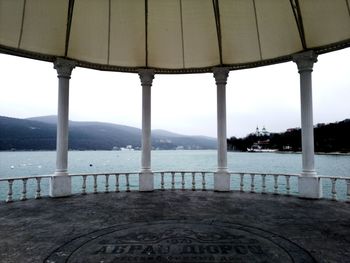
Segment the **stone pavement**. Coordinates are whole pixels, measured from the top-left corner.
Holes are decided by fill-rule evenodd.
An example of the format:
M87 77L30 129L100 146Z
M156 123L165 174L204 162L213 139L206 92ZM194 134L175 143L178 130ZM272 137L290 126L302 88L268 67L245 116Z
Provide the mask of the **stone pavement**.
M200 262L204 263L215 262L350 262L350 203L321 200L314 201L270 194L266 195L234 192L225 193L194 191L168 190L148 193L132 192L88 194L84 196L78 195L67 198L20 201L9 204L0 202L0 262L170 262Z

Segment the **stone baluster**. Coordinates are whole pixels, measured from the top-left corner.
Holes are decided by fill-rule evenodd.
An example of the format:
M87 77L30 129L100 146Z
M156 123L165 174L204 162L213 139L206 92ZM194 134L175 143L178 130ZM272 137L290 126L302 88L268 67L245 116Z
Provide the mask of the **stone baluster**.
M37 183L36 186L37 186L36 189L35 199L40 199L41 197L41 178L39 177L37 177L35 178Z
M289 195L290 195L290 176L288 175L284 178L286 178L286 194Z
M195 191L196 189L195 176L195 172L192 172L192 191Z
M335 178L331 178L332 189L331 192L332 196L332 200L335 201L337 200L337 196L336 183L337 179Z
M202 174L202 191L206 191L206 183L205 172L200 173Z
M240 173L240 191L243 192L244 190L244 173Z
M181 180L182 190L185 190L185 173L183 172L181 172Z
M103 192L108 193L109 191L109 174L106 174L105 177L105 191Z
M273 175L274 179L274 194L278 194L278 175Z
M175 190L175 172L171 172L171 190Z
M115 192L119 192L119 174L115 174L115 181L116 179L115 188Z
M8 203L13 201L13 181L15 180L11 179L9 180L8 181L8 193L6 201Z
M251 174L251 188L250 192L253 193L255 193L255 174Z
M266 174L262 174L261 177L262 175L262 194L266 194Z
M129 174L127 173L125 174L126 186L126 192L130 192L130 187L129 178Z
M85 195L86 193L86 185L87 175L83 175L82 191L82 195Z
M97 175L93 175L94 180L93 191L94 194L97 194L97 189L98 185L97 180Z
M23 186L22 189L22 194L20 200L22 201L27 200L27 195L26 197L27 191L27 181L28 179L26 178L24 179L22 179Z
M161 172L161 190L164 191L165 190L164 185L164 172Z

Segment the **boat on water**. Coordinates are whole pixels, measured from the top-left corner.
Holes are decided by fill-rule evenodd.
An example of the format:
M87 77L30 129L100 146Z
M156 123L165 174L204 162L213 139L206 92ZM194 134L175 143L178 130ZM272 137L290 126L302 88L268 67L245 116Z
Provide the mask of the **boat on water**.
M247 152L263 152L267 153L276 152L278 151L278 149L274 149L264 148L260 145L256 143L254 143L251 148L247 148Z

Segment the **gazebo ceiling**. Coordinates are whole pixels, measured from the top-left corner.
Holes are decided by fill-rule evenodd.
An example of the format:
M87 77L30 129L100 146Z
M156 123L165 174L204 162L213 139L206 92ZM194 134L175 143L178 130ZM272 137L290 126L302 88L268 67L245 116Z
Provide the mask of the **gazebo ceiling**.
M291 55L303 51L313 49L319 54L350 46L350 0L0 0L0 52L53 62L58 56L78 61L78 66L105 70L135 72L142 68L154 68L159 73L190 73L211 71L212 67L221 65L236 69L253 67L291 60Z

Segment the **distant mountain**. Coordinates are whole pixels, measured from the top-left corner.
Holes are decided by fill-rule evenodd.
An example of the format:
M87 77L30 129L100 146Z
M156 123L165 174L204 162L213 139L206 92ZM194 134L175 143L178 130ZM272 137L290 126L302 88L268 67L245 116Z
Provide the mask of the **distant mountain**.
M54 150L56 147L56 128L57 116L47 116L24 119L19 119L0 116L0 150ZM141 130L133 127L115 124L98 122L87 122L69 121L69 149L76 150L110 150L114 148L119 148L131 145L136 149L141 147ZM163 149L174 149L178 148L191 149L216 149L216 139L202 136L188 136L174 133L162 130L155 130L152 134L152 144L154 148Z
M57 116L55 115L49 115L47 116L34 117L24 119L26 120L35 121L38 121L51 124L56 124L57 122Z
M152 134L155 136L164 137L179 137L184 136L176 133L175 133L160 129L154 129L156 130L152 130Z

